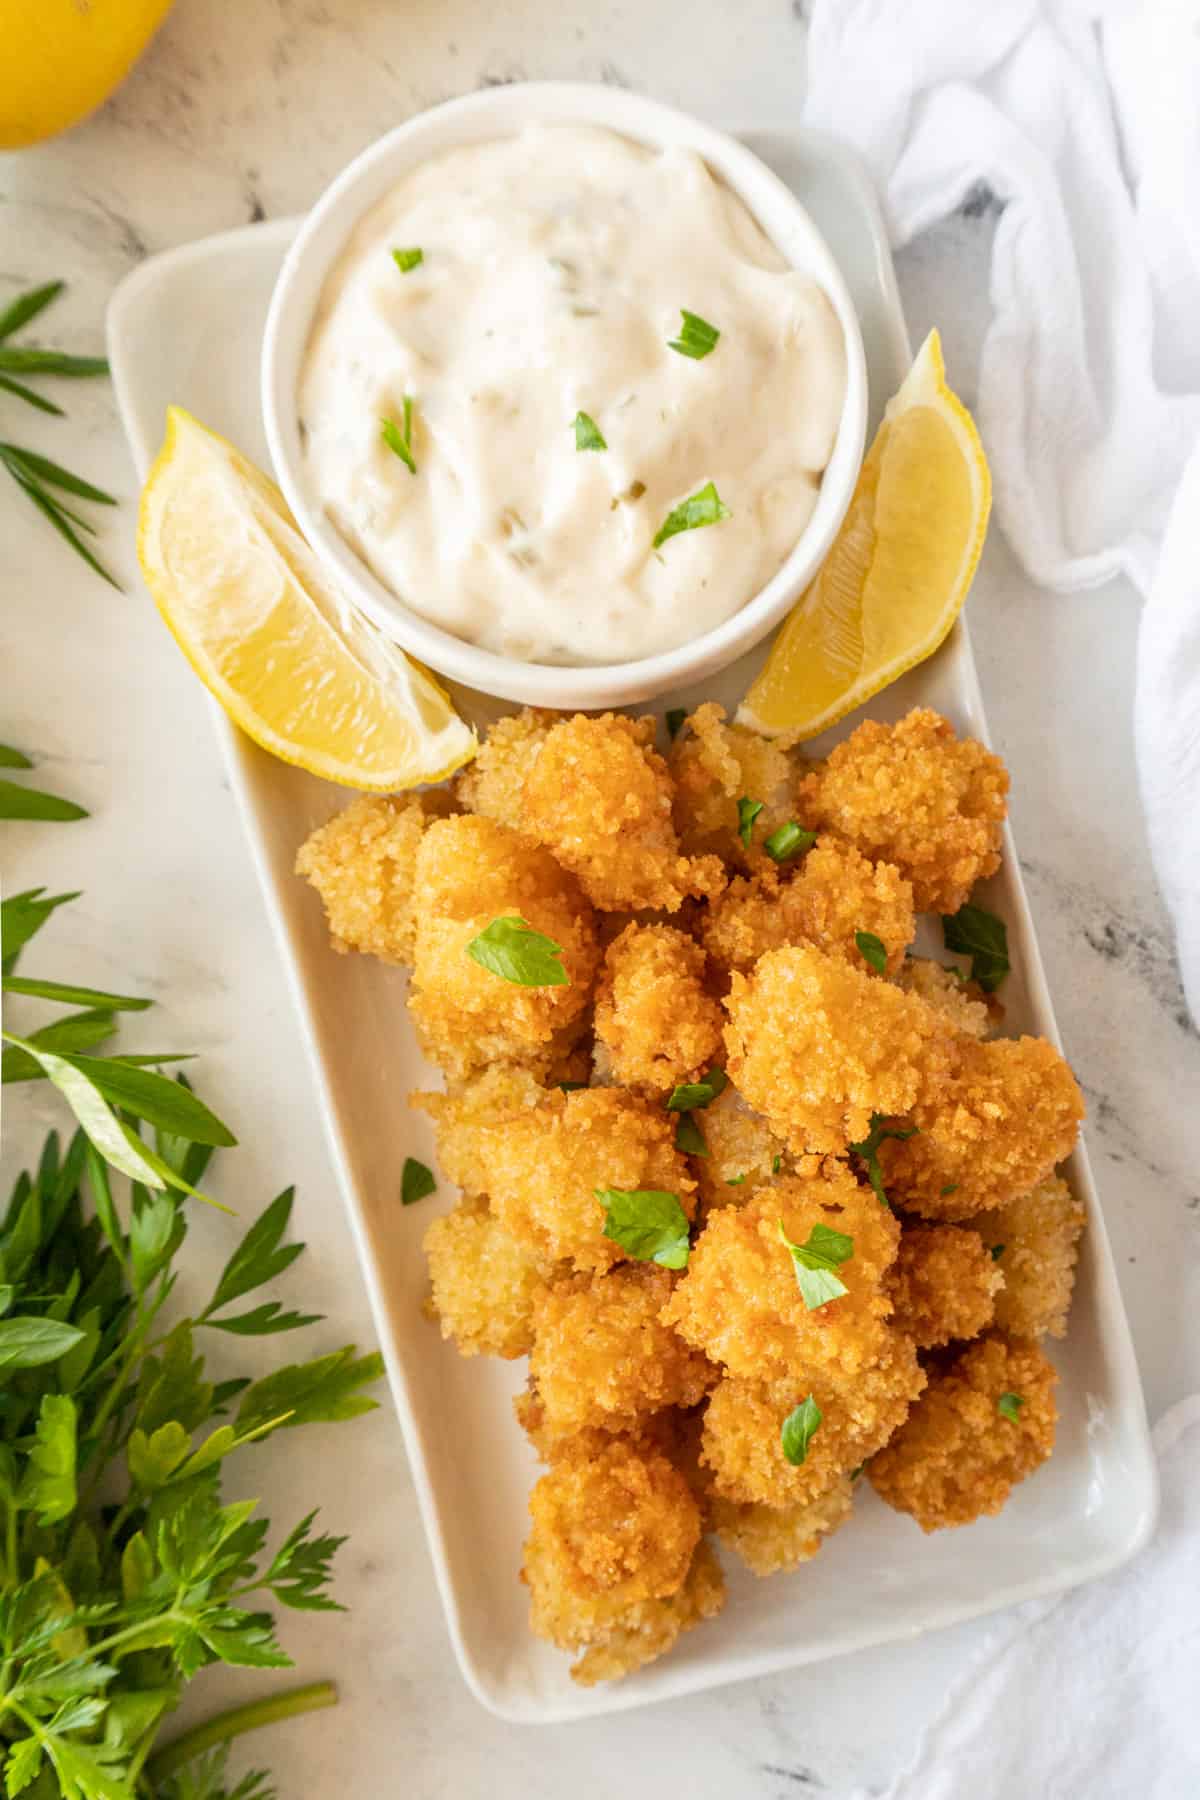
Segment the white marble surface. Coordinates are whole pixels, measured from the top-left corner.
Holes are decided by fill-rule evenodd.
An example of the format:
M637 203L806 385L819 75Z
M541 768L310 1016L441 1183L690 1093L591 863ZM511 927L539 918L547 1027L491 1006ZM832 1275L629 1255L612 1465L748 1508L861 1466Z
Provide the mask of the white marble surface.
M286 994L200 693L137 586L133 559L134 485L109 393L101 385L68 393L70 426L0 407L0 430L69 460L125 501L103 545L128 590L115 595L87 574L8 486L0 486L0 738L34 752L44 784L82 800L93 816L75 826L0 826L0 870L5 884L86 888L42 940L41 970L154 994L159 1006L127 1029L128 1042L201 1049L203 1089L244 1139L225 1165L226 1197L257 1207L287 1178L300 1182L297 1223L311 1246L290 1287L328 1314L318 1333L329 1346L366 1331L361 1287L317 1126ZM486 81L554 75L625 82L724 122L767 124L794 117L803 81L803 0L693 0L687 10L626 0L240 0L182 0L149 54L105 111L62 141L0 161L0 295L59 274L72 285L49 322L64 347L95 350L110 288L144 254L254 218L299 210L362 143L418 108ZM668 1781L699 1800L881 1790L950 1678L986 1628L980 1625L615 1720L536 1731L498 1724L461 1686L445 1636L396 1427L386 1409L354 1426L315 1429L264 1448L242 1474L280 1519L319 1502L331 1528L351 1533L339 1567L347 1615L283 1620L303 1677L336 1676L342 1707L257 1741L286 1798L332 1792L410 1800L651 1797ZM993 731L1013 770L1015 822L1062 1031L1090 1101L1090 1143L1153 1415L1200 1383L1200 1344L1186 1326L1200 1302L1200 1038L1187 1020L1139 816L1129 723L1137 608L1119 588L1065 599L1032 591L993 534L972 603L973 634ZM954 376L969 400L985 295L991 202L977 194L959 216L904 255L900 270L914 338L938 321ZM5 1096L5 1173L45 1129L53 1103L28 1088ZM192 1226L199 1272L226 1251L228 1224L202 1212ZM247 1674L197 1683L193 1711L267 1685Z

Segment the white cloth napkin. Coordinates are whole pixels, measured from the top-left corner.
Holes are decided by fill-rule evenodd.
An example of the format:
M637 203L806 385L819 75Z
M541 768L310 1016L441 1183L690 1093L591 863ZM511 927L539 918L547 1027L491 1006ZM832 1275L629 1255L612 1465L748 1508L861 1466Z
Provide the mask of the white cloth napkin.
M1188 1002L1200 1020L1200 257L1200 0L832 0L816 0L810 31L807 120L856 143L884 196L894 244L902 245L953 209L981 181L1005 204L996 226L991 277L992 321L983 344L976 411L993 469L996 518L1035 582L1077 590L1125 573L1147 597L1138 653L1135 729L1140 780L1157 874L1174 917Z
M1200 1535L1194 1527L1194 1498L1200 1478L1200 1396L1192 1396L1166 1414L1154 1432L1162 1483L1162 1513L1154 1543L1127 1570L1052 1601L1032 1602L1005 1615L948 1692L939 1717L923 1732L911 1763L885 1791L860 1792L854 1800L1194 1800L1200 1792L1200 1711L1196 1703L1200 1655Z

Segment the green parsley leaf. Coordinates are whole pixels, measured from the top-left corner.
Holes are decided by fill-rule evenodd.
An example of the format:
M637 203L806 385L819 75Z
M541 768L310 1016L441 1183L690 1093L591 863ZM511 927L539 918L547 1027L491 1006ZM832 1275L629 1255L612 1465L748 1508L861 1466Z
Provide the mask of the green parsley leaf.
M811 1392L808 1397L797 1405L784 1419L781 1430L781 1442L783 1453L787 1461L794 1466L801 1466L806 1459L810 1443L822 1421L823 1415Z
M849 1479L853 1482L857 1480L862 1474L866 1466L865 1460L850 1471Z
M57 1524L74 1510L76 1503L76 1446L77 1412L75 1402L69 1395L49 1392L42 1395L33 1443L21 1488L20 1505L38 1513L38 1522L43 1528Z
M303 1243L280 1245L289 1222L294 1201L294 1188L288 1187L274 1199L251 1226L226 1263L210 1301L199 1316L198 1323L213 1323L213 1315L234 1301L283 1274L302 1253L305 1247Z
M674 740L687 719L687 710L681 707L666 710L665 721L670 740Z
M806 1310L816 1310L849 1291L833 1271L853 1257L853 1238L819 1223L813 1226L805 1245L794 1244L788 1237L782 1219L777 1222L780 1239L791 1255L796 1278Z
M683 501L669 513L653 539L653 548L657 549L667 540L680 533L715 524L732 516L729 510L720 499L713 482L710 481L693 495Z
M706 1107L728 1087L728 1077L723 1069L714 1066L700 1082L676 1085L666 1103L666 1109L670 1111L683 1112Z
M0 819L14 820L67 822L89 817L87 810L68 800L0 777Z
M943 936L946 949L970 956L972 977L986 993L994 992L1010 970L1006 927L1003 920L980 906L967 903L955 915L942 915Z
M772 1174L778 1174L782 1165L782 1159L780 1153L773 1156L772 1165Z
M589 1084L584 1081L561 1081L556 1084L560 1091L567 1093L575 1091L579 1091L587 1088Z
M82 1338L82 1332L72 1324L46 1317L19 1316L0 1319L0 1369L29 1369L56 1361L76 1346Z
M855 934L856 946L866 962L879 974L886 973L887 957L886 947L878 936L868 931L858 930Z
M436 1180L431 1170L423 1163L412 1157L406 1157L402 1168L401 1199L402 1205L409 1206L436 1192Z
M419 248L397 248L392 251L393 260L401 273L405 275L421 265L424 260L423 250Z
M0 745L0 767L7 767L27 770L33 767L32 761L22 752L10 746Z
M561 962L562 947L530 926L519 915L504 915L496 919L467 946L467 956L486 970L516 985L535 988L569 985L569 977Z
M887 1115L871 1114L868 1138L848 1145L848 1150L862 1161L870 1184L880 1203L886 1206L890 1204L884 1187L878 1153L881 1144L888 1139L904 1141L919 1133L919 1128L899 1129L889 1124Z
M743 1172L734 1177L727 1178L726 1185L742 1185L747 1179L746 1173Z
M1014 1423L1018 1422L1019 1416L1019 1410L1025 1403L1024 1398L1013 1392L1004 1392L997 1401L997 1411L1004 1417Z
M752 839L754 822L762 811L764 803L751 800L743 795L737 802L739 835L745 847L749 849Z
M768 856L779 863L808 850L816 840L817 833L803 829L794 821L788 821L768 836L763 844Z
M675 1147L686 1154L708 1157L708 1147L699 1126L690 1112L684 1112L679 1115L675 1138Z
M622 1247L635 1260L650 1261L671 1269L681 1269L687 1266L690 1248L688 1219L675 1193L658 1190L624 1190L612 1188L596 1188L596 1196L605 1206L604 1236Z
M990 1254L993 1261L998 1261L1006 1248L1006 1244L1000 1243L990 1247Z
M378 1351L358 1357L353 1344L304 1364L289 1365L250 1385L242 1396L237 1415L238 1430L243 1433L280 1420L289 1429L311 1422L337 1422L377 1409L378 1401L358 1391L377 1382L383 1376L383 1363Z
M686 309L681 309L681 325L678 337L668 341L668 347L680 354L695 360L700 360L708 356L716 346L721 334L719 329L715 327L696 314Z
M385 443L415 477L417 469L412 447L412 434L414 403L412 396L405 395L403 401L403 425L388 417L381 419L381 434Z
M959 1183L948 1183L940 1189L940 1197L946 1197L958 1190Z
M575 445L577 452L588 451L604 451L608 448L607 443L595 422L585 411L578 411L572 424L575 435Z

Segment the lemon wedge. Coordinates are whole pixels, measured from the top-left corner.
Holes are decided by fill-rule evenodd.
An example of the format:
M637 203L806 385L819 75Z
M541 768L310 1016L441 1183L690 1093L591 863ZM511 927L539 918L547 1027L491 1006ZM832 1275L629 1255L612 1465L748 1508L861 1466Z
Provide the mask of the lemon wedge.
M788 618L737 715L739 722L765 735L800 741L820 733L935 651L948 634L964 602L982 550L990 506L990 473L974 421L948 385L937 330L929 335L887 411L862 466L850 507L828 554L802 599Z
M474 757L477 739L435 679L340 599L302 537L277 487L233 446L181 408L171 407L164 444L142 490L137 548L143 575L166 623L200 679L241 729L271 754L329 780L366 791L386 792L441 780Z

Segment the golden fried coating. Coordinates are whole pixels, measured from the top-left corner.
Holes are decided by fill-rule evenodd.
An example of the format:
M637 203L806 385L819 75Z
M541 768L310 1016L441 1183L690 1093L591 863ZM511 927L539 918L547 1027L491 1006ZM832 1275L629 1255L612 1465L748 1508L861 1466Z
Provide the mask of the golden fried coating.
M917 995L941 1014L958 1030L978 1039L988 1036L992 1028L992 1019L981 990L972 982L964 983L940 963L930 958L908 956L892 977L903 991Z
M767 1182L782 1172L794 1173L795 1161L783 1140L775 1135L762 1117L753 1111L730 1083L708 1107L694 1115L705 1142L708 1155L689 1158L690 1166L699 1183L701 1208L705 1213L719 1207L744 1204Z
M713 1526L719 1538L737 1553L743 1562L759 1577L791 1570L815 1556L823 1541L849 1519L853 1502L853 1485L848 1474L839 1475L825 1491L807 1503L778 1509L757 1504L737 1504L718 1497L713 1501Z
M659 1318L674 1285L670 1271L652 1265L627 1263L604 1275L569 1277L540 1292L534 1315L530 1375L541 1409L541 1428L547 1440L571 1435L592 1424L609 1431L635 1429L644 1417L666 1407L696 1405L716 1379L716 1370Z
M738 1504L785 1508L805 1506L819 1499L839 1476L850 1473L884 1446L903 1422L927 1380L910 1339L890 1330L878 1357L852 1385L831 1395L821 1388L783 1386L729 1377L716 1386L705 1409L701 1456L711 1471L715 1495ZM811 1391L823 1415L802 1464L792 1465L784 1455L781 1437L783 1422Z
M593 915L572 877L543 849L490 819L460 814L429 825L417 850L414 878L415 954L409 1005L425 1054L454 1076L499 1060L545 1066L567 1037L582 1030L599 958ZM480 966L467 953L469 944L498 917L515 915L560 946L567 984L528 988Z
M552 725L563 715L547 710L526 708L517 714L500 717L490 726L474 759L455 780L457 800L470 812L483 815L516 830L524 830L524 783Z
M996 1298L995 1323L1001 1330L1023 1338L1064 1337L1074 1283L1079 1244L1086 1218L1085 1209L1061 1177L1052 1177L997 1209L975 1217L971 1224L997 1253L997 1265L1004 1275L1004 1289Z
M504 1230L481 1197L465 1197L454 1210L434 1220L425 1232L424 1243L432 1285L430 1308L440 1325L443 1338L453 1339L462 1355L484 1353L511 1359L529 1353L534 1341L534 1306L538 1295L544 1292L543 1270L535 1257Z
M530 1497L532 1529L526 1544L522 1577L531 1591L531 1628L563 1649L605 1648L615 1633L636 1632L646 1622L645 1602L665 1600L683 1589L701 1533L699 1510L685 1480L661 1453L616 1437L598 1450L566 1443L560 1456L535 1486ZM616 1641L627 1650L624 1635Z
M757 1381L787 1381L804 1388L850 1386L881 1352L892 1307L884 1279L897 1253L901 1230L893 1214L853 1178L846 1165L830 1161L815 1177L780 1176L742 1207L725 1207L711 1213L692 1251L686 1273L674 1288L662 1315L689 1343L735 1375ZM803 1246L816 1226L851 1237L853 1253L835 1271L848 1292L810 1311L801 1294L793 1258L780 1236L780 1222L790 1241Z
M597 1041L607 1048L612 1073L619 1084L661 1094L700 1075L711 1065L721 1047L723 1015L720 1005L705 989L706 958L702 947L675 926L629 924L607 949L596 995L594 1024Z
M898 972L915 931L911 886L896 869L885 863L872 864L852 846L832 838L818 842L798 863L778 867L769 861L752 878L737 877L709 909L699 928L704 945L716 963L746 973L765 952L789 945L809 943L863 971L867 968L855 935L862 930L878 937L884 946L889 974Z
M468 1194L487 1193L489 1132L520 1113L536 1108L548 1092L530 1070L520 1065L499 1063L451 1085L445 1093L422 1091L409 1095L410 1105L430 1115L434 1120L440 1168L447 1179Z
M414 874L418 847L429 821L449 811L449 799L439 792L402 798L362 795L311 834L297 853L295 870L315 887L325 907L333 948L342 953L356 950L394 963L412 964L415 939Z
M682 1634L721 1612L726 1596L724 1577L712 1547L703 1539L696 1547L683 1587L666 1598L645 1600L628 1609L619 1622L604 1632L603 1641L590 1647L573 1667L570 1674L579 1685L590 1686L604 1680L617 1680L669 1652Z
M728 1072L749 1104L798 1152L840 1152L868 1135L872 1114L906 1115L921 1094L938 1094L950 1056L952 1032L944 1019L919 998L808 945L792 945L763 955L749 977L734 973L727 1003L729 1019L725 1032Z
M1058 1374L1035 1343L994 1334L970 1346L946 1371L933 1374L925 1393L894 1438L869 1464L868 1473L874 1488L888 1504L911 1515L926 1533L1000 1512L1012 1489L1046 1460L1053 1448L1057 1415L1054 1392ZM1006 1416L999 1404L1005 1395L1016 1417Z
M710 701L700 706L685 722L667 757L675 785L674 818L682 847L690 855L716 854L735 868L752 869L767 860L761 844L770 833L796 816L794 791L797 773L789 757L774 743L741 726L726 723L724 708ZM749 846L741 838L738 802L743 797L762 805L754 821Z
M591 902L602 911L652 909L675 913L688 895L711 896L725 884L724 868L715 856L688 858L681 853L671 815L673 784L664 761L652 747L656 721L608 714L596 719L580 715L556 723L549 732L526 777L523 792L523 828L551 850L561 865L575 874Z
M855 844L867 857L895 864L911 883L916 910L955 913L967 898L973 885L999 868L1001 838L1009 780L1002 761L977 740L957 738L949 722L930 709L916 709L894 726L868 719L832 752L825 764L804 777L799 786L800 805L809 826L831 829Z
M895 1309L894 1324L913 1338L919 1350L946 1345L953 1339L974 1339L991 1323L1004 1279L978 1230L947 1224L904 1226L898 1256L888 1278Z
M596 1189L656 1190L674 1193L689 1220L695 1213L695 1183L673 1141L674 1117L622 1089L597 1088L570 1092L548 1091L534 1110L522 1110L481 1130L478 1147L487 1167L487 1188L494 1210L507 1229L539 1255L550 1260L571 1259L578 1271L602 1270L625 1258L621 1247L603 1235L605 1209Z
M1060 1054L1047 1040L1030 1037L979 1042L959 1036L953 1074L935 1097L922 1096L910 1113L919 1133L903 1142L888 1139L880 1148L880 1163L889 1196L900 1206L932 1219L958 1220L998 1205L1040 1183L1073 1148L1085 1110L1076 1079Z

